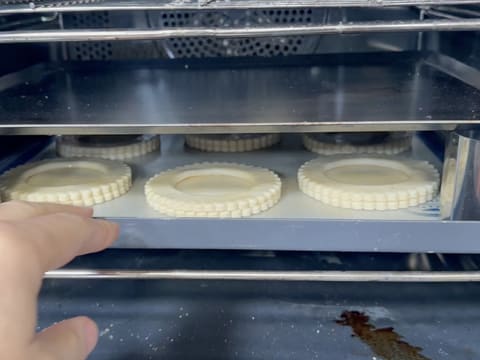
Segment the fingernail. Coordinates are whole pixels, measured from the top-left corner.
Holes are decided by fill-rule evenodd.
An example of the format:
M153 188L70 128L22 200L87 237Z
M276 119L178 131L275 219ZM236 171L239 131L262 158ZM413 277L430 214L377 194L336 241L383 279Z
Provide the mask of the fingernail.
M118 239L120 231L120 227L119 224L110 222L110 226L112 227L112 242L116 241Z
M89 318L85 317L85 320L83 326L84 336L85 346L88 353L88 354L92 352L96 345L98 341L98 332L99 334L98 328L95 322Z
M117 239L119 234L119 225L115 223L109 221L103 220L97 220L97 221L100 225L101 226L103 231L100 231L98 234L99 237L101 237L101 241L104 245L104 247L107 247Z
M92 207L82 206L83 207L78 207L83 211L88 214L90 215L88 216L92 216L94 212L94 209Z

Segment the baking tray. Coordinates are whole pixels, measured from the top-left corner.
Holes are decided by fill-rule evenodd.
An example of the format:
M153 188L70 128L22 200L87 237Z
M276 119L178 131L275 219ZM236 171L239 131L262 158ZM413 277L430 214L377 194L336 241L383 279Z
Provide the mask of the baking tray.
M299 191L296 181L296 172L302 163L318 156L303 149L298 135L283 136L281 144L270 149L248 153L225 154L205 153L184 147L183 136L163 136L161 153L152 154L130 162L134 173L134 186L126 195L107 203L95 206L95 216L111 219L120 223L122 228L120 240L113 247L128 248L220 249L306 250L344 251L419 252L479 252L477 242L471 233L479 227L479 222L441 222L437 199L421 206L403 210L381 212L344 210L324 205L308 197ZM149 177L163 170L181 165L204 161L231 161L267 167L280 174L284 183L282 199L274 208L252 217L240 219L174 218L165 217L149 208L145 201L143 187ZM415 137L412 152L406 156L428 160L440 169L441 162L437 155L431 152L419 138ZM38 155L37 160L56 156L51 146Z
M254 58L157 60L150 62L73 62L40 64L26 70L0 78L0 134L39 134L190 133L300 132L329 131L375 131L453 129L460 124L480 124L480 76L478 71L446 56L431 53L398 52L394 53L382 53Z
M284 134L282 143L266 150L240 153L209 153L195 150L184 146L184 136L163 136L161 152L156 152L128 161L133 171L133 185L131 189L126 195L108 202L95 206L95 216L101 217L114 218L136 217L146 219L169 219L151 208L146 202L144 192L144 185L151 177L162 171L184 165L202 162L232 162L268 168L278 174L282 180L282 196L280 202L268 211L253 216L249 219L359 219L382 220L414 220L439 219L439 209L438 198L423 205L411 208L394 211L370 211L348 210L325 205L303 194L298 187L297 172L302 164L319 156L303 148L299 135L290 135ZM415 137L412 151L398 156L408 158L415 158L431 162L441 172L441 161L425 147L420 139ZM57 157L53 146L38 155L38 159Z

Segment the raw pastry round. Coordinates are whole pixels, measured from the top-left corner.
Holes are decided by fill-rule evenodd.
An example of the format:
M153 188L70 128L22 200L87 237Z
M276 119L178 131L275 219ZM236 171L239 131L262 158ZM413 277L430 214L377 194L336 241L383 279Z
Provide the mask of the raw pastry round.
M203 135L186 135L186 142L188 146L202 151L211 152L241 152L252 151L266 148L275 144L280 141L280 134L277 133L273 134L231 134L225 135L221 134Z
M56 146L58 155L65 157L81 157L98 158L116 160L124 160L143 155L159 149L160 145L160 139L158 135L82 135L80 136L61 136L57 138Z
M304 146L310 151L324 155L345 154L356 154L360 153L367 154L375 154L394 155L406 151L411 147L412 137L410 133L324 133L303 134L303 140Z
M5 200L23 200L37 202L47 202L85 206L90 206L114 199L124 194L130 189L132 177L130 167L120 162L108 160L90 159L53 159L31 163L14 168L0 176L0 192Z
M244 217L253 215L271 208L279 201L281 194L281 180L276 174L267 169L252 166L230 163L199 163L180 167L163 172L151 178L145 185L145 193L148 204L156 210L170 216L179 217Z
M307 195L327 204L337 207L362 210L391 210L415 206L431 200L438 191L439 181L439 173L429 162L407 159L395 160L384 158L352 157L328 158L318 158L304 164L298 171L298 180L300 189Z

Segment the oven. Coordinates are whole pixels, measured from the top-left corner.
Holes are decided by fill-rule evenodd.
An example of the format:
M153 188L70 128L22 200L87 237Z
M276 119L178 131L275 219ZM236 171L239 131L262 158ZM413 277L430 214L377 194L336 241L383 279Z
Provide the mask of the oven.
M98 321L101 340L91 359L447 359L479 359L480 349L476 338L479 294L480 162L480 2L467 0L128 0L0 0L0 109L1 173L26 164L58 158L62 139L75 138L101 139L115 134L159 139L159 150L125 160L132 172L132 188L123 196L94 206L95 216L119 222L121 229L120 239L105 252L76 259L66 267L46 273L39 306L41 328L70 315L86 314ZM283 183L277 204L253 216L212 218L206 213L182 212L182 217L172 217L152 209L145 197L145 185L154 174L193 163L235 163L271 169ZM299 170L304 163L328 158L331 147L359 158L380 155L386 161L399 158L428 164L438 175L437 188L423 200L406 208L387 201L385 205L343 208L313 199L299 189ZM217 139L223 136L229 139L274 139L268 148L249 151L199 151L191 139Z

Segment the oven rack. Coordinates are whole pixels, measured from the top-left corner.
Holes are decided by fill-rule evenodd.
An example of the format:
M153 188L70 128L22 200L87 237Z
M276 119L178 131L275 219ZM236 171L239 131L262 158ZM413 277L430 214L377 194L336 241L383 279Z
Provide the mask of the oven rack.
M165 250L132 250L127 254L120 250L110 249L103 255L97 254L89 255L79 259L61 269L49 271L45 275L45 279L80 279L113 280L139 279L148 280L211 280L317 282L430 282L480 282L479 261L478 255L405 254L374 254L298 252L250 251L237 252L209 251L204 252Z
M226 270L133 270L111 269L62 269L49 271L45 274L44 279L74 279L119 280L131 279L142 280L198 280L251 281L278 281L301 282L412 282L416 283L461 282L480 282L480 271L457 271L453 272L443 271L336 271L329 270L323 271L292 271L236 270L232 271Z
M397 5L414 5L418 12L417 19L401 19L358 21L349 21L346 12L342 12L341 21L326 21L329 17L327 13L320 19L307 17L307 24L274 25L268 20L265 24L253 22L253 26L248 24L234 25L207 26L197 27L197 25L166 28L154 28L149 21L141 26L109 28L96 28L84 25L74 29L65 28L61 12L89 11L92 15L95 11L124 10L144 10L148 20L150 15L149 10L162 9L162 3L146 2L147 6L137 2L99 1L81 1L51 2L31 2L26 5L22 2L0 6L0 15L15 13L10 7L27 6L22 13L34 12L54 14L47 19L33 19L37 21L58 20L58 29L17 30L0 32L0 43L77 42L84 41L151 40L178 38L206 37L212 39L297 36L339 34L357 34L368 33L448 31L474 31L480 28L479 12L476 7L462 7L463 1L398 1L368 0L362 5L386 7ZM324 8L327 12L329 4L336 7L344 6L339 2L313 3L312 6L288 2L288 6L270 2L265 8L261 3L255 2L251 5L248 1L242 0L237 7L234 1L228 1L225 8L217 7L217 9L232 10L245 9L247 19L259 10L267 11L269 7L276 9L279 14L291 7L293 12L306 12L310 14L317 8ZM190 2L176 2L164 9L177 11L200 10L221 5L221 2L207 0L205 4L190 8L184 6ZM170 13L170 17L181 16L180 13ZM57 4L60 10L54 10ZM480 3L468 1L464 3ZM285 18L282 22L289 22ZM268 12L274 13L275 9Z
M182 1L170 0L70 0L63 1L13 0L5 1L0 1L0 14L19 14L55 12L111 11L126 10L178 10L233 9L256 9L318 7L357 7L382 8L400 6L431 6L476 4L480 3L478 0L324 0L320 1L312 0L283 0L279 1L251 0L186 0Z
M344 23L312 25L278 26L264 26L229 28L205 27L198 28L146 29L133 28L111 29L81 29L67 30L63 29L53 30L20 30L0 32L0 44L59 42L141 40L157 40L174 38L206 37L223 39L249 37L267 37L314 35L375 33L400 32L451 31L472 31L480 29L480 19L460 19L454 18L449 19L406 20L390 21L348 22Z

